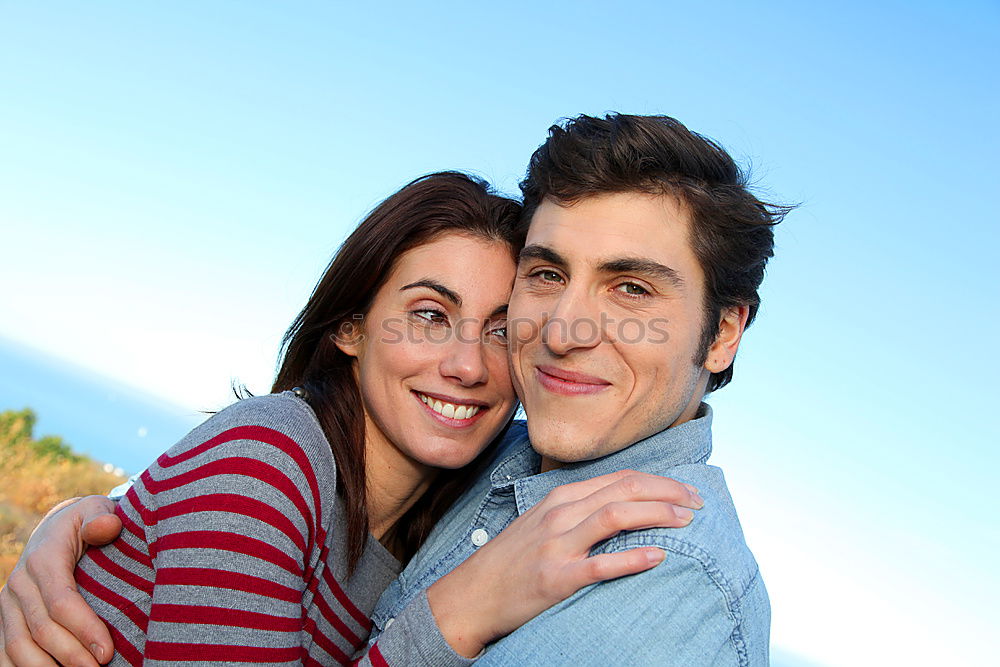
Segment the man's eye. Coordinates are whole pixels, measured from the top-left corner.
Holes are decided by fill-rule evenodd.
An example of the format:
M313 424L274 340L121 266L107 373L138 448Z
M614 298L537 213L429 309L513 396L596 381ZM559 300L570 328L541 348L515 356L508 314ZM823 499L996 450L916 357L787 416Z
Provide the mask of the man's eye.
M506 326L493 328L489 333L503 342L506 343L508 334Z
M411 311L411 314L418 318L428 322L438 324L447 322L447 317L442 311L431 309L423 309L419 310Z
M618 290L629 296L644 296L649 294L649 291L636 283L626 282L617 287Z
M561 276L557 272L550 270L541 270L534 273L532 277L537 277L547 282L561 282Z

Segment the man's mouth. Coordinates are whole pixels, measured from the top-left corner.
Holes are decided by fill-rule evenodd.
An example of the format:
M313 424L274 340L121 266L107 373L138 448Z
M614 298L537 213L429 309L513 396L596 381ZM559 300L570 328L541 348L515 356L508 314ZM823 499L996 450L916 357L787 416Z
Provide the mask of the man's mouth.
M433 395L415 391L413 392L422 403L435 413L449 420L460 421L469 421L487 406L480 401L447 397L437 394Z
M538 381L544 388L554 393L569 395L593 394L598 393L610 387L611 383L599 377L549 366L537 366L535 370Z

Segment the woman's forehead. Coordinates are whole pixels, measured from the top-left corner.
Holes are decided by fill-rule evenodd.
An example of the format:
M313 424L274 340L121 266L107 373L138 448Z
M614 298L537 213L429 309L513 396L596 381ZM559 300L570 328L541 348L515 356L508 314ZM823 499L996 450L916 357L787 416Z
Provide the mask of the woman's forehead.
M507 302L513 282L515 266L510 247L505 241L483 239L462 234L455 234L437 238L407 251L399 257L386 282L386 287L395 292L399 292L408 286L414 285L434 291L460 306L493 309Z

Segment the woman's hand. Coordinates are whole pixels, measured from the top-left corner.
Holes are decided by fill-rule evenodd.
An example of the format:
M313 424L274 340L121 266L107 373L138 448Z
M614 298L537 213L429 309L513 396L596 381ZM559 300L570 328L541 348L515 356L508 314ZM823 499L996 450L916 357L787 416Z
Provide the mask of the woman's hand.
M98 662L107 663L113 655L113 643L106 627L77 591L74 575L77 562L89 545L102 545L113 541L121 531L121 521L114 513L114 502L103 496L90 496L66 501L52 509L35 529L0 595L0 615L2 619L0 665L34 666L63 664L96 666Z
M434 583L426 593L441 633L455 651L470 658L478 654L488 643L506 635L546 609L588 585L650 569L666 557L661 549L650 547L609 554L589 555L593 545L622 531L661 527L684 527L693 519L693 510L704 506L694 487L664 477L631 471L622 471L554 488L543 500L522 515L449 574Z

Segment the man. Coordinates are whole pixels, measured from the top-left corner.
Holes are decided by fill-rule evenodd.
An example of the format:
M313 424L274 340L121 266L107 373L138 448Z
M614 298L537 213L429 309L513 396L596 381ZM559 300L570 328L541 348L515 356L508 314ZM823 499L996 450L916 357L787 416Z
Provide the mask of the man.
M765 204L749 193L742 173L723 149L668 117L612 115L605 118L579 117L551 129L549 138L533 155L522 187L527 234L509 307L511 373L528 417L527 426L515 425L495 463L453 507L378 603L370 644L402 635L414 648L414 656L433 656L435 664L466 664L484 643L473 637L457 646L408 624L415 606L432 607L440 629L462 627L462 614L495 615L482 589L465 590L466 605L434 605L434 599L457 597L442 577L457 567L477 567L469 556L557 486L628 468L666 476L695 485L706 503L690 526L679 529L651 529L622 533L594 550L610 554L646 545L665 550L666 560L647 572L587 587L486 648L478 658L482 664L768 664L769 603L757 566L746 545L721 471L706 464L711 450L711 411L702 397L728 383L741 336L756 314L765 266L773 251L773 227L787 210ZM495 568L490 577L503 580L503 568Z
M739 168L718 145L691 132L672 118L612 115L602 119L582 116L552 128L548 140L533 155L523 184L525 221L530 223L509 307L511 371L527 415L527 434L509 444L494 467L441 521L427 543L383 596L374 614L373 642L416 597L556 486L627 468L662 475L698 486L706 504L687 528L642 530L620 534L597 549L610 554L639 546L658 546L666 552L665 562L650 571L585 588L485 649L478 664L696 664L767 665L770 605L758 568L746 545L720 469L706 465L711 449L711 410L701 398L731 381L740 336L756 315L766 262L773 254L773 227L787 210L765 204L749 193ZM461 621L434 607L439 626ZM482 613L491 613L488 600L481 600Z

